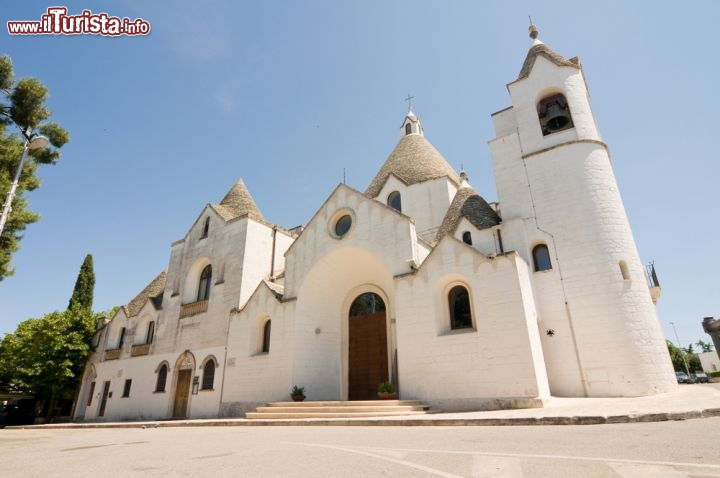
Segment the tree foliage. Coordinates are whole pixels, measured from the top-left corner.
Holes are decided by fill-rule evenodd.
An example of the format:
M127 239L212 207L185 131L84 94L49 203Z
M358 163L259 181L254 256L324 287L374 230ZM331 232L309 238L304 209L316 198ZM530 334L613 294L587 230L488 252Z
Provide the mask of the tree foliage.
M14 333L6 335L0 343L0 389L17 392L30 393L50 401L50 411L52 412L54 402L60 399L71 399L83 372L85 361L91 350L91 342L98 317L87 310L77 307L63 312L54 311L38 319L30 319L20 323Z
M0 56L0 198L4 204L23 152L24 139L22 132L29 128L48 137L51 147L29 150L27 159L23 166L11 213L0 238L0 281L13 274L14 270L10 265L12 254L18 250L21 237L27 225L37 221L40 215L27 209L27 202L22 193L36 189L40 186L40 181L36 174L37 166L41 164L54 164L60 156L58 149L69 141L69 133L56 123L48 122L51 112L45 105L49 92L42 82L34 78L22 78L16 81L11 59L7 56Z
M705 342L701 340L697 340L696 344L702 353L711 352L713 351L713 344L710 342Z
M675 371L686 371L686 366L685 361L687 361L687 367L690 373L702 370L702 366L697 354L693 353L688 353L686 349L682 349L674 345L671 341L667 340L668 351ZM691 352L692 348L690 348Z
M95 282L95 278L93 266L93 259L91 254L87 254L78 274L73 292L69 302L68 309L81 308L88 311L92 311L93 298Z

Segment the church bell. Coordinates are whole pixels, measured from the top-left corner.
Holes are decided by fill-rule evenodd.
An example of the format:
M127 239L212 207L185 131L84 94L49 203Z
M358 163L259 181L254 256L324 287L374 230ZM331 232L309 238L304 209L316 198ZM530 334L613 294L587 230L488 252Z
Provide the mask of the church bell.
M546 125L549 131L553 132L561 130L568 126L570 122L570 117L566 108L562 108L558 102L556 102L547 106L547 112L546 114L547 118Z

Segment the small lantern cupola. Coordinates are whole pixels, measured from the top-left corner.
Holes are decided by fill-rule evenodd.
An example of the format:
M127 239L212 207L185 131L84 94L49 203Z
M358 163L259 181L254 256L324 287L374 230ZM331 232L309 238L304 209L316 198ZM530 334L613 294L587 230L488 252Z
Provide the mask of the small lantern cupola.
M469 183L469 178L463 167L461 165L461 170L459 174L459 179L460 177L461 183L459 189L467 188L471 187Z
M405 118L401 127L401 137L415 134L416 135L424 136L423 128L419 119L412 110L412 106L408 99L408 112Z

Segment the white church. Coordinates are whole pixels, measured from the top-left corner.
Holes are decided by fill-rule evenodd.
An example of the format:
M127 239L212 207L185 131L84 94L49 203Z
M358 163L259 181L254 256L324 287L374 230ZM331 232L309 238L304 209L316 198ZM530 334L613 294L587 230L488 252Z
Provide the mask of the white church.
M537 31L531 27L533 42L518 77L507 85L511 106L492 114L496 137L489 142L499 202L490 204L472 188L464 172L457 173L427 139L420 120L410 108L401 125L399 141L364 192L340 183L304 227L287 229L266 220L241 179L218 204L207 204L184 236L172 244L168 267L97 331L96 350L88 360L74 419L91 421L242 416L267 402L288 400L292 386L304 387L308 401L375 400L380 382L392 381L401 399L418 400L440 411L541 407L551 397L637 397L674 391L677 385L654 305L660 288L648 284L611 166L609 150L598 132L581 63L576 58L566 59L537 39Z

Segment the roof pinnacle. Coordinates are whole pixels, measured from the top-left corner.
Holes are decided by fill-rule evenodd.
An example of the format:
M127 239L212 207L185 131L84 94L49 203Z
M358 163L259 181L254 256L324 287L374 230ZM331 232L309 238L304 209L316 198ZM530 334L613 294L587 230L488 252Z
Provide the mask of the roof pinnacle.
M461 170L459 174L459 177L461 181L460 188L460 189L464 188L468 188L471 187L469 183L469 178L462 165L461 166Z
M534 23L532 23L532 20L529 15L530 22L530 26L528 27L529 35L532 40L532 46L541 45L544 43L542 41L538 39L539 32L538 29Z
M531 17L529 15L530 25L528 28L530 39L536 40L538 36L539 32L536 26L532 21Z

